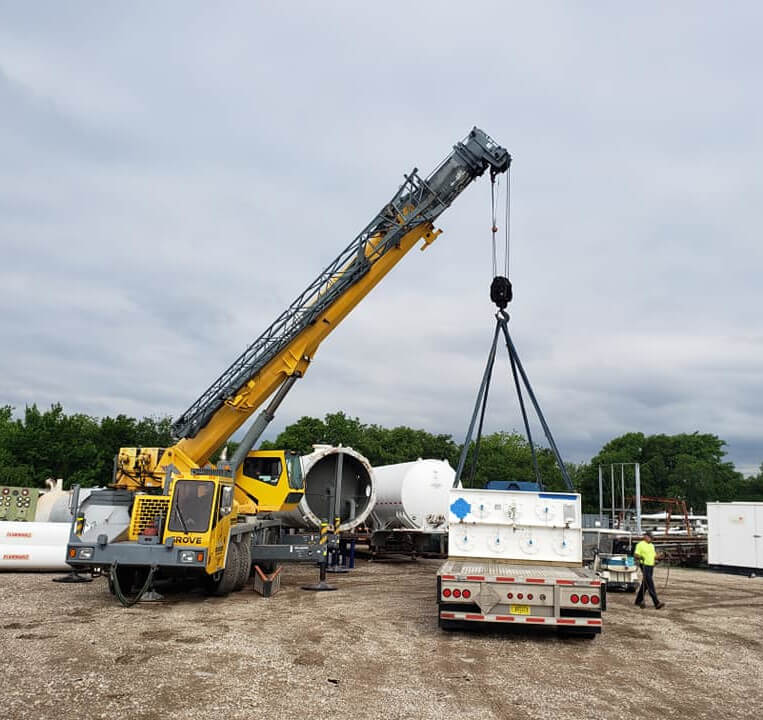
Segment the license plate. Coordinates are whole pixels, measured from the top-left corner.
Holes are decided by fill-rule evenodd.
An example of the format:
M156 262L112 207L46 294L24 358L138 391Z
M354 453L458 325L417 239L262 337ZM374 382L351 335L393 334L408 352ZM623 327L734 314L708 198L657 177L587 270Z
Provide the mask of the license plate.
M518 615L530 615L530 605L510 605L510 613Z

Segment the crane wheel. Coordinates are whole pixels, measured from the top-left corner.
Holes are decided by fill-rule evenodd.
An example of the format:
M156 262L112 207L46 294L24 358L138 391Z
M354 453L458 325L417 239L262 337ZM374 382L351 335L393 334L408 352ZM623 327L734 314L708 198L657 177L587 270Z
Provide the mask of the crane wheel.
M233 590L240 591L246 584L251 575L252 567L251 536L246 533L238 544L239 556L239 572Z
M207 590L210 595L217 596L224 596L233 591L239 575L240 559L239 547L237 543L230 541L224 570L221 575L216 581L210 578L207 583Z

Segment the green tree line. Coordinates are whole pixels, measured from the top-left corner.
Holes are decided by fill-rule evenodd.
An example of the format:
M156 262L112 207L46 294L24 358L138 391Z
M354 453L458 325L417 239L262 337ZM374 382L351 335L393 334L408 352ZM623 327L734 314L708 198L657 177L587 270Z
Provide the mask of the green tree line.
M170 417L147 417L139 420L122 415L99 419L80 413L68 414L57 404L42 412L34 405L26 408L22 417L14 418L11 406L0 407L0 484L42 486L46 477L63 478L67 487L77 483L84 486L105 485L111 481L114 456L121 446L165 447L173 443ZM642 495L680 498L700 513L708 500L763 500L763 462L758 473L746 478L725 458L725 442L713 434L647 435L629 432L608 442L589 462L578 465L567 463L566 468L588 511L598 510L598 467L602 466L608 492L612 464L639 462L641 467ZM262 449L283 448L306 454L318 443L350 446L368 458L372 465L384 465L426 458L444 459L456 468L462 447L451 436L403 426L387 428L336 412L328 414L322 419L305 416L285 428L274 441L261 443ZM496 432L481 438L477 466L472 474L475 445L469 447L464 474L465 484L481 488L489 480L534 481L535 475L529 442L517 432ZM549 489L564 489L562 477L551 450L542 446L535 449L544 486ZM633 488L633 466L625 466L627 484ZM615 473L619 493L620 468ZM236 443L228 443L232 452Z
M725 442L713 434L694 433L645 435L637 432L627 433L608 442L591 461L578 467L576 473L576 486L583 495L584 505L589 511L598 511L598 499L599 467L601 466L607 500L611 495L611 485L614 470L615 490L619 499L622 472L626 480L626 496L634 486L633 478L634 470L629 464L621 471L619 463L640 463L641 493L645 496L682 499L697 512L704 512L707 501L763 500L763 462L757 474L747 477L736 470L733 464L725 459Z
M42 487L46 478L64 478L66 488L76 484L84 486L107 485L112 479L114 457L121 447L143 446L148 447L165 447L172 443L171 418L146 418L139 420L122 415L97 419L81 413L66 414L60 404L54 404L48 411L40 411L35 404L26 408L22 418L13 419L13 408L9 406L0 407L0 484Z
M456 469L463 446L456 443L450 435L436 435L423 430L403 426L387 428L374 424L364 424L357 418L350 418L341 412L326 414L324 420L305 416L283 430L274 441L262 443L262 449L287 448L305 454L311 451L314 444L348 445L362 454L375 466L405 462L423 458L444 459ZM483 487L489 480L507 480L535 481L530 444L518 433L497 432L483 437L480 443L477 466L471 473L475 451L475 443L470 446L463 475L465 486ZM552 452L547 447L536 448L538 464L544 485L550 489L564 489L564 484ZM567 465L571 474L575 473L575 466Z

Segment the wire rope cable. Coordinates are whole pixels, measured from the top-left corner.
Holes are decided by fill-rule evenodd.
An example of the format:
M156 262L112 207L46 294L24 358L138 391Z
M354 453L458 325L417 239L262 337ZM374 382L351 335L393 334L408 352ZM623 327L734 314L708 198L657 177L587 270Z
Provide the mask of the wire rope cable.
M509 278L510 262L510 216L511 184L510 167L506 173L506 192L505 215L505 277Z
M491 180L491 194L490 198L491 220L491 237L492 265L493 277L498 276L499 258L497 239L498 228L497 219L497 198L500 194L500 179L493 176ZM510 168L507 172L505 199L505 228L503 254L503 276L508 278L510 270L511 212Z
M497 255L496 234L498 230L496 212L496 179L494 175L491 175L491 227L492 249L492 264L493 278L497 275L498 262Z

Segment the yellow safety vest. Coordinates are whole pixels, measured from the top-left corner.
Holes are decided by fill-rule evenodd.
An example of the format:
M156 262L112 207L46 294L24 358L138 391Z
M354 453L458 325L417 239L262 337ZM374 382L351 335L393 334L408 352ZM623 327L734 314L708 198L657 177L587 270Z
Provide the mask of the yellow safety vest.
M656 550L653 544L642 540L638 542L635 548L634 555L640 558L642 563L647 566L654 566L655 562Z

